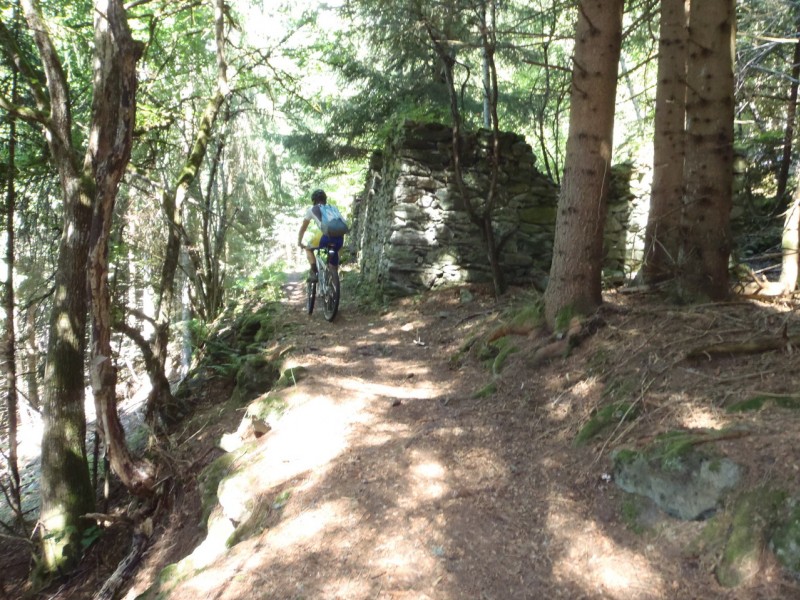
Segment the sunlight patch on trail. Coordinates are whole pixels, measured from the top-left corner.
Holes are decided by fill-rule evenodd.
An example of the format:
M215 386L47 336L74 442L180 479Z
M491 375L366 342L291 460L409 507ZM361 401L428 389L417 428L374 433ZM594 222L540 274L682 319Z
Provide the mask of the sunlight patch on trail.
M721 418L717 411L694 404L686 406L679 416L682 426L691 429L710 429L717 430L722 429L729 425L729 421Z
M419 499L430 500L440 498L444 496L450 491L450 487L446 483L446 478L447 474L444 466L427 453L415 452L411 459L416 461L412 464L409 470L412 479L411 482L412 489L411 498L418 501Z
M438 397L445 393L446 389L438 386L423 387L418 385L411 387L406 387L395 385L375 383L360 379L353 378L344 381L340 381L339 384L342 388L351 392L374 397L386 397L404 399L429 399Z
M345 499L338 499L326 502L320 506L305 511L293 518L281 522L270 532L270 543L277 549L284 549L290 546L303 544L318 536L327 530L339 528L345 525L353 525L352 504Z
M604 533L602 526L594 521L582 518L578 511L579 507L566 498L556 496L551 499L551 509L547 524L552 540L553 573L556 578L580 585L589 594L601 594L605 597L623 600L646 600L664 597L665 589L664 582L656 566L636 551L621 546Z

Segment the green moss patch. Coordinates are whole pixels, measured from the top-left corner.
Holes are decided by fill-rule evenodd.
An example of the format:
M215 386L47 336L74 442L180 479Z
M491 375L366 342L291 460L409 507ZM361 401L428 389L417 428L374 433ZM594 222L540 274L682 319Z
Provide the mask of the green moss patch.
M483 387L472 394L472 398L476 399L480 398L484 398L492 396L497 390L497 384L493 381Z
M288 407L288 403L281 397L273 394L267 394L250 403L246 412L246 416L269 421L271 417L278 417L284 414Z
M220 482L232 472L236 454L232 453L226 453L207 466L201 473L198 478L201 495L201 525L205 527L212 510L217 505L218 499L217 492Z
M761 410L769 405L773 405L780 408L795 410L800 409L800 397L788 395L782 396L776 396L758 395L743 401L735 403L727 407L727 412L731 413L752 412Z
M717 579L722 586L730 588L737 587L753 579L762 568L764 560L763 552L767 545L768 531L777 518L778 510L785 497L785 492L762 487L744 493L737 498L727 518L726 538L719 563L716 570Z
M573 441L574 445L579 446L585 445L591 439L610 426L635 419L638 415L639 411L638 406L629 402L616 402L605 406L596 411L578 433Z
M280 377L276 382L273 387L275 390L296 385L300 381L308 377L309 372L307 368L302 366L298 366L296 367L288 368L282 372Z
M652 460L658 460L663 470L681 470L688 458L689 462L696 457L693 450L696 446L716 441L730 437L734 432L730 427L717 430L712 429L680 430L675 430L663 433L656 437L648 452L648 457ZM712 458L704 453L702 458ZM713 460L710 464L710 468L714 467Z
M500 350L492 362L492 375L496 377L499 376L509 355L519 351L518 347L510 343L506 343Z

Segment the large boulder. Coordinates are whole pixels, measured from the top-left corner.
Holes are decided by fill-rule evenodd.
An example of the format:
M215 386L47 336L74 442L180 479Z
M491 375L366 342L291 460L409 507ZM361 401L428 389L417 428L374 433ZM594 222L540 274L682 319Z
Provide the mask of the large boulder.
M709 432L685 432L681 431L660 436L652 446L641 451L629 450L617 451L614 456L614 481L622 490L651 498L657 506L670 515L683 520L698 520L707 518L713 514L726 494L736 486L742 475L740 466L729 459L699 450L697 444L701 441L708 441Z

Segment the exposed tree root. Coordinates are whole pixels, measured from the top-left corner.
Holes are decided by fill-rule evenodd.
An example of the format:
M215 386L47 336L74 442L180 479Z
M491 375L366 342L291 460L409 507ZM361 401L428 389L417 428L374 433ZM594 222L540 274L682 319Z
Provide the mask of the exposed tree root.
M785 335L780 337L762 337L743 342L724 342L701 347L689 351L686 356L687 359L707 358L709 359L722 356L750 354L754 354L785 349L790 349L794 347L800 346L800 335L788 336Z

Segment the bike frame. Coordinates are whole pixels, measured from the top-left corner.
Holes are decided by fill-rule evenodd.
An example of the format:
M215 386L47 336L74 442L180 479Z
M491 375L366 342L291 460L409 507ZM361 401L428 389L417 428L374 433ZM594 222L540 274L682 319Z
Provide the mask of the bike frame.
M319 293L323 296L327 291L327 278L323 275L329 268L328 260L329 256L329 248L325 247L317 247L315 250L315 257L318 270L318 279Z
M338 311L340 296L338 269L334 270L329 263L330 254L338 251L331 245L320 247L307 247L314 252L318 275L316 283L308 282L307 301L307 308L309 316L313 311L316 295L322 299L323 309L326 320L333 321Z

